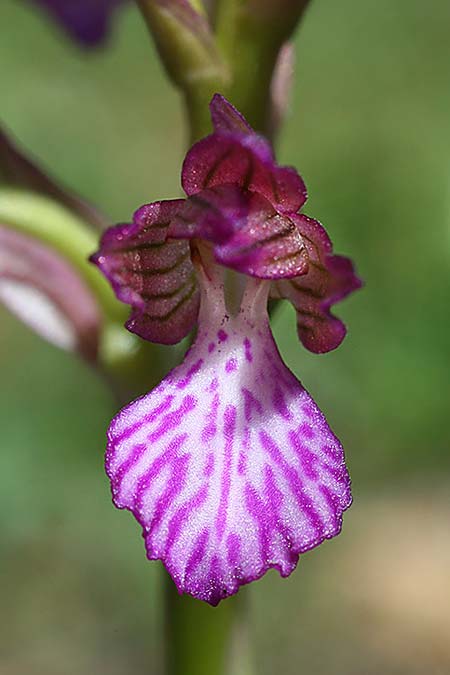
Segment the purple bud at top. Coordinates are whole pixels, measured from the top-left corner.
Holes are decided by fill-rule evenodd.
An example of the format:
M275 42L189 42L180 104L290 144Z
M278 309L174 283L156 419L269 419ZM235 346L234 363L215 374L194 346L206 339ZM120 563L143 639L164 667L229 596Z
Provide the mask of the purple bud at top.
M74 40L88 47L94 46L104 40L109 30L112 14L119 5L123 4L127 0L29 0L45 10L53 19L59 23Z

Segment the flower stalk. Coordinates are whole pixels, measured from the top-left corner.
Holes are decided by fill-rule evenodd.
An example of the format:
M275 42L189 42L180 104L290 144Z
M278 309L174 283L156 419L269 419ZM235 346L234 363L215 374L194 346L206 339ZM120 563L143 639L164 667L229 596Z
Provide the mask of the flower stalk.
M136 210L132 222L106 230L93 260L109 280L118 298L132 306L127 328L147 340L174 345L197 325L196 339L183 360L152 391L122 409L109 426L106 466L116 507L131 511L142 528L148 559L161 559L179 591L215 606L274 567L284 578L294 571L300 554L339 534L343 513L351 504L350 484L342 447L309 394L283 362L272 335L267 310L268 296L288 298L296 306L299 338L308 349L319 354L336 348L345 336L345 325L329 311L331 306L361 285L349 259L332 254L331 242L321 224L299 212L307 197L304 183L294 169L277 165L269 141L257 135L238 111L223 97L215 94L210 105L214 133L197 142L185 156L181 182L188 198L154 202ZM196 632L187 655L172 664L173 675L197 671L204 649L215 649L215 672L226 673L222 645L231 643L231 627L239 621L236 615L232 622L207 623L204 634ZM185 599L169 603L173 646L181 643L192 619L184 617ZM226 298L227 272L246 277L245 287Z
M230 599L219 608L214 608L186 596L179 596L171 580L166 576L164 591L166 618L165 662L167 675L241 675L252 675L254 671L251 656L248 631L248 599L247 594Z
M263 1L264 11L260 12L259 3L249 0L219 0L216 6L214 28L210 23L200 3L187 0L137 0L169 75L182 92L186 103L191 142L211 132L207 103L216 91L226 94L259 132L269 134L273 117L271 106L271 86L274 70L281 47L290 36L307 3L285 0L281 9L276 1ZM247 632L243 624L242 611L246 604L247 594L231 599L214 609L187 596L179 597L171 581L166 579L165 587L166 625L166 663L168 675L250 675L253 671ZM137 497L138 509L135 515L144 527L148 558L163 556L165 564L180 589L215 604L223 597L235 591L233 577L214 583L212 591L200 590L203 583L194 580L181 582L177 569L177 553L172 553L172 544L151 538L151 527L145 519L145 505ZM126 414L117 421L117 429L110 429L110 442L107 458L107 470L112 481L115 504L121 508L133 508L122 485L125 468L120 466L120 446L114 439L133 432L126 425ZM248 282L241 299L244 316L252 317L252 303L266 305L269 284L256 279ZM210 286L207 293L202 288L202 264L197 264L193 255L191 260L195 266L203 300L200 304L198 346L193 347L192 356L202 346L201 326L212 322L207 312L215 314L218 307L208 307L207 299L217 292ZM201 537L194 531L189 534L189 566L198 565L203 556L208 555ZM129 328L144 336L154 329L147 321L129 321ZM278 568L284 576L292 571L295 558L287 557ZM149 232L155 217L141 212L142 223L147 222L144 232ZM143 247L138 228L131 228L132 241ZM339 520L329 526L328 538L339 526ZM240 295L243 286L238 281L232 295ZM140 299L138 305L141 311L152 313ZM181 510L172 516L171 522L181 518ZM178 209L179 204L167 205L167 210ZM114 277L116 267L110 267L107 273ZM302 251L298 250L298 264L301 268ZM138 461L131 453L126 463ZM254 578L263 573L262 568L248 579ZM272 350L271 339L267 333L268 349ZM186 371L185 382L189 381L191 371ZM172 481L179 470L174 465ZM196 250L194 238L190 250ZM115 486L115 480L120 474L120 481ZM194 549L194 537L199 542ZM186 569L180 577L186 579ZM303 188L299 182L299 196ZM260 316L267 316L264 308ZM136 409L133 419L140 414ZM172 236L177 237L176 226ZM228 539L228 546L235 535Z

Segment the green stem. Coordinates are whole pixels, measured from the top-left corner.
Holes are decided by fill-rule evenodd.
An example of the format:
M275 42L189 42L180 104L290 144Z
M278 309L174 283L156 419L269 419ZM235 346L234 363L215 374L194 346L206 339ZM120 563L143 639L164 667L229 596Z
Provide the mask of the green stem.
M259 25L252 16L242 11L236 2L229 2L220 4L217 22L217 38L221 49L231 66L232 78L225 94L240 111L257 131L267 134L270 115L270 87L273 73L280 46L273 39L269 28Z
M166 675L250 675L253 671L249 657L248 637L246 627L246 596L242 590L239 595L226 600L216 609L188 596L179 596L171 579L166 575L165 580L166 623Z
M170 78L181 91L184 97L192 142L210 132L210 124L208 104L213 94L224 90L230 78L229 70L220 53L206 15L199 0L136 0L154 40L162 61Z
M308 0L217 0L216 15L216 32L218 46L230 69L231 77L225 93L233 104L240 110L253 127L262 134L269 136L271 131L271 85L275 67L281 47L290 38L308 3Z

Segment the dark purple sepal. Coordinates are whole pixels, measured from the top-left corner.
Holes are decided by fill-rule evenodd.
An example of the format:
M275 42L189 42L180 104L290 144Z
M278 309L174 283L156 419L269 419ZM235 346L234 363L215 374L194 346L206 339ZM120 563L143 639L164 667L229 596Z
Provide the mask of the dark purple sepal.
M277 213L270 203L259 194L243 190L233 185L226 185L207 189L190 197L170 225L169 236L179 238L197 238L212 242L215 259L220 264L250 276L266 279L290 278L306 273L308 266L308 257L305 246L295 224L289 217Z
M30 0L31 2L45 10L65 31L72 39L86 47L92 47L100 43L105 39L110 28L111 17L116 8L128 0Z
M352 261L348 258L332 254L332 244L325 230L319 222L304 215L298 214L293 217L307 249L309 260L308 273L293 279L276 281L271 294L273 298L284 298L291 301L297 311L297 323L299 338L307 349L315 353L324 353L339 347L346 334L346 328L342 321L333 315L330 310L333 304L337 303L363 284L356 275Z
M101 315L95 299L90 290L71 265L52 250L35 239L0 224L0 301L14 314L38 334L49 342L69 351L75 351L91 362L96 361L101 324Z
M198 312L199 297L188 241L167 240L168 225L180 209L184 200L169 200L142 206L134 215L132 224L118 225L106 231L102 237L99 250L91 259L101 270L111 284L118 299L132 306L132 313L126 325L129 330L150 341L163 344L175 344L188 334L195 324Z
M187 195L192 195L204 189L226 184L232 184L247 190L258 193L267 199L278 212L283 214L297 211L305 203L307 196L305 184L294 168L277 165L269 142L252 130L239 112L223 97L216 94L211 101L211 113L216 132L195 143L187 154L182 168L182 185Z

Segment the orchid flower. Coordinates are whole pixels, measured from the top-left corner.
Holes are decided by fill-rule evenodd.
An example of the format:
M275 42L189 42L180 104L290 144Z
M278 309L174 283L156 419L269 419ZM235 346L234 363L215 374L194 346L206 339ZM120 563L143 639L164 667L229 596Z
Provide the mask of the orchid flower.
M30 0L35 4L39 6L61 25L68 35L78 42L85 46L93 46L104 40L109 29L111 16L117 7L122 4L125 0Z
M268 141L255 133L237 110L217 93L210 103L214 132L194 145L185 156L181 181L188 198L157 202L143 206L135 214L132 223L111 228L102 236L100 249L92 258L110 281L118 298L133 308L126 328L147 340L167 344L178 342L197 325L197 335L182 364L172 370L154 390L124 408L113 420L109 428L106 466L116 507L130 510L141 524L148 558L162 560L179 590L214 605L238 591L240 586L263 576L272 567L285 578L295 569L300 554L339 534L343 513L351 504L350 482L342 447L315 402L283 362L272 335L267 310L268 297L289 299L296 308L299 338L307 349L320 354L338 347L346 333L343 323L331 314L330 306L360 286L349 259L332 254L331 242L320 223L298 212L306 200L305 184L294 169L277 165Z

